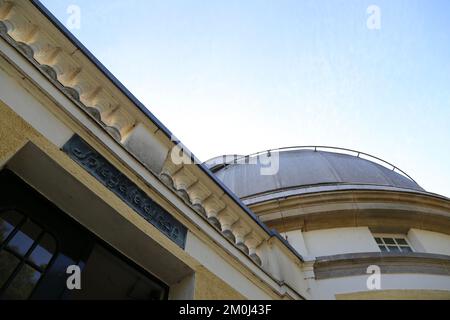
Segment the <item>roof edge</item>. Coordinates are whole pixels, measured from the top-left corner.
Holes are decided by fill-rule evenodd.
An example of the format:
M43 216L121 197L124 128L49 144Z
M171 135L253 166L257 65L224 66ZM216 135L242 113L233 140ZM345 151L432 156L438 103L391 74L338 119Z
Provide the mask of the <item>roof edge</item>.
M39 0L31 0L31 3L57 28L81 53L85 55L92 64L99 69L108 80L112 82L114 86L122 92L131 102L171 140L174 145L180 144L171 131L146 108L144 104L137 99L105 66L64 26ZM277 235L271 230L224 184L192 153L191 154L195 164L216 184L243 210L249 215L251 219L261 227L267 235L272 237ZM190 151L183 146L184 150Z

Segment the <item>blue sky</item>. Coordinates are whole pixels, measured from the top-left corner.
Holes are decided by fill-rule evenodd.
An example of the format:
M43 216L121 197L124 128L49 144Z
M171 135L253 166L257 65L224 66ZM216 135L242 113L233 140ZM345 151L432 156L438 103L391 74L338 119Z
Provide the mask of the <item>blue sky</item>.
M81 28L71 30L102 63L122 82L186 145L202 160L223 154L247 154L266 149L296 145L329 145L361 150L393 163L413 177L420 185L429 191L450 196L450 1L426 0L301 0L292 1L282 0L134 0L130 1L108 0L42 0L44 4L64 23L69 19L68 5L77 5L81 10ZM379 6L381 14L381 29L373 30L366 27L368 5Z

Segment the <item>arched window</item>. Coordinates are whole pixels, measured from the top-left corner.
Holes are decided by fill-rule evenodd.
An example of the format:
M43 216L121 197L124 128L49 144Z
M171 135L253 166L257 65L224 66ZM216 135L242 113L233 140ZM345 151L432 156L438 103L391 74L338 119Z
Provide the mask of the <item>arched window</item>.
M52 236L24 215L16 211L5 211L0 213L0 299L28 299L38 283L48 268L56 251L56 242L53 236Z

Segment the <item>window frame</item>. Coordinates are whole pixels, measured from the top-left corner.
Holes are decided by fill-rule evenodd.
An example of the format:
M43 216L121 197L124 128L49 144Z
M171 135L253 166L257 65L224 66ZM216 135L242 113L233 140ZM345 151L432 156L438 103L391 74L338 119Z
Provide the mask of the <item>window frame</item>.
M380 252L391 253L399 253L401 254L415 252L414 248L405 234L400 234L378 233L373 233L372 235L374 240L376 244L380 250ZM400 239L405 241L407 245L403 244L399 244L396 239ZM386 243L384 239L392 239L394 243L390 244ZM388 248L396 246L395 247L399 250L397 251L392 251ZM382 251L381 246L385 247L387 251ZM380 239L382 243L377 243L377 238L379 238ZM404 248L409 248L409 251L403 250L401 249Z
M20 221L15 225L13 230L8 235L0 244L0 252L4 251L12 255L19 260L18 264L14 268L14 269L5 282L0 288L0 300L2 300L3 296L22 269L26 266L30 267L41 274L38 280L34 285L26 300L30 299L33 295L34 292L41 282L52 265L58 254L58 242L56 237L49 231L40 224L38 223L28 215L18 208L14 207L7 208L3 207L0 210L0 219L4 213L11 212L15 212L21 216ZM32 238L33 242L32 244L23 255L7 247L9 243L27 222L31 222L40 228L41 230L36 238ZM53 240L55 245L51 258L45 268L43 268L31 261L30 257L41 241L46 235L50 236Z
M67 265L66 256L83 270L91 254L94 245L101 245L144 276L162 287L164 293L161 300L168 300L171 287L163 280L154 275L151 270L146 269L139 264L122 253L116 248L92 232L79 222L63 211L11 171L7 169L0 171L0 212L15 211L27 218L56 240L56 245L53 256L47 265L44 273L36 283L28 299L33 300L70 300L71 290L67 289L66 282L67 278L66 269ZM19 220L13 225L18 226ZM62 264L58 263L63 259Z

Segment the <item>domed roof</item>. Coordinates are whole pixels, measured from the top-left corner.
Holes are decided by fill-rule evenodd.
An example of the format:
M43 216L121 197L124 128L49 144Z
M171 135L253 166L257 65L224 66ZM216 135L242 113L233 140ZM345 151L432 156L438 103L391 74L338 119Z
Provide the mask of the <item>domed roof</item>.
M393 188L408 189L418 191L424 191L415 181L394 166L382 160L363 153L344 149L333 149L333 152L320 150L316 148L310 149L281 149L267 153L235 159L231 161L223 161L224 157L218 157L205 162L224 184L240 198L244 198L254 195L283 190L310 188L314 186L336 186L336 189L342 189L342 186L359 186L366 185ZM266 174L269 167L276 169L278 160L278 169L267 175L261 174L265 168ZM352 151L355 155L342 152ZM262 154L266 158L259 158Z

